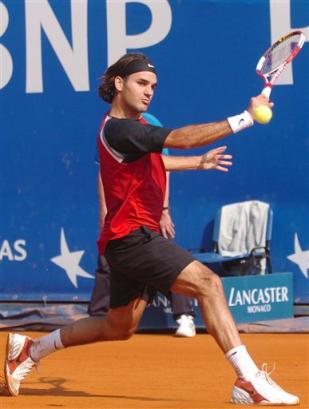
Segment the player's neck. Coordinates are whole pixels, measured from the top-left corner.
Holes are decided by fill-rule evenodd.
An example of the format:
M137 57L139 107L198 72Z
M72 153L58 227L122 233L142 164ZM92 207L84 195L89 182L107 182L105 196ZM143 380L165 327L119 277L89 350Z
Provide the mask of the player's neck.
M119 104L115 103L113 103L109 112L110 116L121 119L137 119L140 117L141 113L135 110L130 109L129 107L125 107Z

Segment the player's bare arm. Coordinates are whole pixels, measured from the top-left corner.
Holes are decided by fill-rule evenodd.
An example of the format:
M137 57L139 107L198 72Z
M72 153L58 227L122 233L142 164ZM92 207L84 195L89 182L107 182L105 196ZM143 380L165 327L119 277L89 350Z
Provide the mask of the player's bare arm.
M215 142L229 135L245 128L253 124L253 109L259 105L265 105L272 107L273 103L268 100L268 98L261 94L252 98L251 98L249 106L243 115L238 115L222 121L196 125L191 125L176 129L171 131L165 141L164 146L170 148L178 148L187 149L204 146Z
M205 124L195 125L191 125L176 129L170 132L165 141L164 147L173 148L177 148L188 149L202 146L210 144L219 140L233 132L227 120L224 121Z
M170 156L162 155L162 157L166 170L170 171L185 170L208 170L212 169L227 172L229 167L232 165L231 158L232 160L232 155L228 154L224 154L227 148L226 146L222 146L211 150L202 155L198 156Z
M175 237L175 226L172 220L169 210L169 196L170 188L169 190L170 182L170 173L166 171L166 185L165 196L164 200L162 213L160 221L160 229L162 234L164 238L169 239L174 239Z
M97 190L98 188L99 209L99 229L101 229L103 227L106 214L107 214L107 210L106 205L104 191L103 185L100 173L98 175L98 185Z

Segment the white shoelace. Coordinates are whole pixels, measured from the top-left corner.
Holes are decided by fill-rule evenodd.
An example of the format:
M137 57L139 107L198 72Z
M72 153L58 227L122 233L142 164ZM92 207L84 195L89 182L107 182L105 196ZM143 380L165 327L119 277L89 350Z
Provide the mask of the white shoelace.
M261 367L261 369L258 373L258 376L264 377L270 385L278 389L283 392L285 392L270 376L275 370L276 369L276 365L274 362L273 367L269 373L267 370L267 363L263 363Z

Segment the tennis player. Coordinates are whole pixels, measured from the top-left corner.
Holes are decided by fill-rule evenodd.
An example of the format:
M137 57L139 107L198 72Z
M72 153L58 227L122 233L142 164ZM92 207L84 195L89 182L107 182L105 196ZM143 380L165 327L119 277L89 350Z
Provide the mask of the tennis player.
M111 272L108 264L104 256L98 256L98 259L94 286L88 308L88 314L91 316L106 316L110 307L110 278ZM192 299L183 295L174 293L170 293L169 298L174 319L177 325L175 335L179 337L194 337L196 333L194 320L195 316ZM166 172L166 189L162 213L160 221L160 226L161 234L167 239L175 239L175 231L174 224L171 217L169 205L169 197L170 173ZM107 211L106 207L105 198L101 176L99 174L98 181L99 217L99 229L102 229ZM142 115L145 121L149 124L161 127L163 126L156 117L149 113L143 113ZM167 148L161 152L165 155L169 154ZM96 162L99 164L98 152L96 155Z
M105 256L111 268L111 308L105 319L90 317L76 322L37 339L17 334L9 334L5 367L6 382L11 395L18 395L20 383L31 369L44 357L58 349L100 341L129 339L134 333L147 305L157 289L166 294L170 291L192 297L197 299L202 316L208 331L213 337L234 369L237 379L232 389L232 401L241 404L278 404L291 405L299 403L298 397L286 392L273 382L267 372L258 368L242 343L232 316L228 308L221 279L207 267L194 259L190 253L179 247L172 241L161 237L159 224L162 212L165 191L166 171L215 169L225 172L231 164L231 156L225 153L226 147L219 147L199 156L161 156L162 148L173 148L186 149L208 145L228 135L240 131L253 125L252 109L260 104L272 105L264 95L251 98L248 110L219 122L187 126L176 129L162 128L146 124L140 115L148 109L157 85L157 76L155 66L142 54L126 54L107 69L102 78L99 93L102 99L111 104L110 110L105 116L101 125L98 140L101 172L107 208L107 214L98 242L99 253ZM205 356L205 371L208 364Z

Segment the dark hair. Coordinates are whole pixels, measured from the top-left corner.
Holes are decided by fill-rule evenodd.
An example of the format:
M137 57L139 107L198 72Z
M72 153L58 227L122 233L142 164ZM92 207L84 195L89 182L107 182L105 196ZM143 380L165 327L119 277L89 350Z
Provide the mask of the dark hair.
M98 89L99 95L102 99L108 103L111 103L114 97L115 93L115 87L114 83L115 77L120 76L125 77L125 73L128 66L130 64L134 61L140 61L148 63L148 59L145 55L141 54L125 54L116 62L109 67L104 73L101 78L101 83Z

